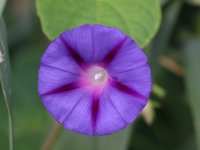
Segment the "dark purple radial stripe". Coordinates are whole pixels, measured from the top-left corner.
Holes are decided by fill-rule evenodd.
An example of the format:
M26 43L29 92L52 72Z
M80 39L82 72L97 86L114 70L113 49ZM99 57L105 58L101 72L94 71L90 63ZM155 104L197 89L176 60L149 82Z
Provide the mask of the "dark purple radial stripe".
M78 65L82 67L84 63L85 64L86 63L80 55L72 48L62 36L60 36L61 41L63 42L66 48L69 52L73 59L76 61Z
M65 85L52 90L46 93L40 95L43 96L44 96L53 94L65 92L77 89L78 88L79 88L81 87L77 84L79 83L72 83Z
M120 50L123 46L125 42L127 39L127 37L126 37L114 47L104 58L103 61L103 65L106 66L110 63Z
M95 94L94 93L92 100L92 117L91 115L92 119L92 134L95 135L95 134L96 130L95 132L97 120L99 109L99 102L100 96Z
M147 97L141 94L135 90L121 83L116 81L112 81L111 84L112 86L123 92L133 96L135 97L139 97L138 98L146 100L147 98Z

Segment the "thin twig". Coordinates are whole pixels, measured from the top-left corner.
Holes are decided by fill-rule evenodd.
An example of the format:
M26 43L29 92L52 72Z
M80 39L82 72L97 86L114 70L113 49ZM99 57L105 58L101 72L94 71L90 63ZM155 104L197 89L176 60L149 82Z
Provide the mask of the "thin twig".
M160 57L159 62L160 65L164 68L168 70L178 76L182 76L180 77L184 76L185 72L184 69L173 60L170 58L165 56L161 56L163 57Z
M57 139L61 131L62 127L61 125L60 125L56 122L55 122L50 132L45 140L43 145L42 146L41 150L51 150Z

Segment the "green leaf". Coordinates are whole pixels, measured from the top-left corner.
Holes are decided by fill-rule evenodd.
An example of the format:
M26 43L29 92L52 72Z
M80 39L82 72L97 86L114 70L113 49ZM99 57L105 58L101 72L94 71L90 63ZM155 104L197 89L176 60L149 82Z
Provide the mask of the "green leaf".
M125 129L113 134L104 136L94 137L90 137L83 135L78 134L73 132L67 131L62 132L62 134L55 146L54 149L63 150L69 149L72 150L79 150L83 149L90 150L125 150L128 148L129 138L131 134L131 130L132 126L130 126Z
M160 0L161 5L163 6L170 0Z
M0 0L0 16L1 16L6 2L6 0Z
M59 0L57 1L53 0L37 0L37 11L39 16L41 20L42 28L47 37L52 40L58 36L59 34L67 29L73 28L82 24L100 24L104 25L117 27L133 38L138 43L140 47L144 48L148 44L155 34L158 29L160 22L161 17L160 6L160 2L157 0L149 0L145 1L141 0Z
M3 92L4 97L7 110L8 114L8 120L9 138L9 149L12 150L13 148L13 129L12 116L10 103L11 97L11 87L10 68L10 64L8 52L7 46L6 35L4 23L3 19L0 16L0 79Z
M192 112L195 130L196 137L196 141L198 148L198 150L200 150L200 109L199 110L200 102L200 87L199 89L200 83L200 68L199 70L200 62L200 49L199 51L200 43L200 39L195 39L195 40L188 42L185 47L185 53L186 71L186 83L188 92L189 100L190 107Z

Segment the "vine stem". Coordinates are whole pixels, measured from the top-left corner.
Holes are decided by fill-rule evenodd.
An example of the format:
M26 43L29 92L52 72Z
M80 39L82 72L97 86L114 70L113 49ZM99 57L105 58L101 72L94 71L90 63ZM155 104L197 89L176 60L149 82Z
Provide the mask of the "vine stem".
M14 139L13 122L13 118L12 115L11 106L9 102L5 100L5 102L8 114L8 125L9 139L9 150L13 150L13 146L14 147L13 145L14 141L13 143ZM4 92L5 99L9 99L5 93Z
M41 149L42 150L51 150L57 139L62 129L62 126L56 122L55 122L52 127L42 146Z
M6 29L3 18L0 15L0 80L4 97L6 107L8 115L8 126L9 146L9 150L13 150L14 144L13 145L14 137L13 118L12 114L11 101L11 78L10 65L9 54L7 44Z
M9 145L10 150L13 150L13 142L14 144L13 139L13 131L12 118L9 118L9 143L10 147Z
M159 64L166 69L170 71L176 75L181 77L185 75L185 70L177 63L172 59L166 56L163 56L159 58Z

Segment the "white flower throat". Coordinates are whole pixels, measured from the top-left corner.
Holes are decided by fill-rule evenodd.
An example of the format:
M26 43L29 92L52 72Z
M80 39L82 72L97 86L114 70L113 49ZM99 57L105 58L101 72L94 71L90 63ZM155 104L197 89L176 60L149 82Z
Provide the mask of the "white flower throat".
M93 67L89 69L88 76L89 74L88 78L89 77L90 84L97 86L101 86L105 84L106 83L108 79L108 75L107 71L103 68L98 66L93 66Z

